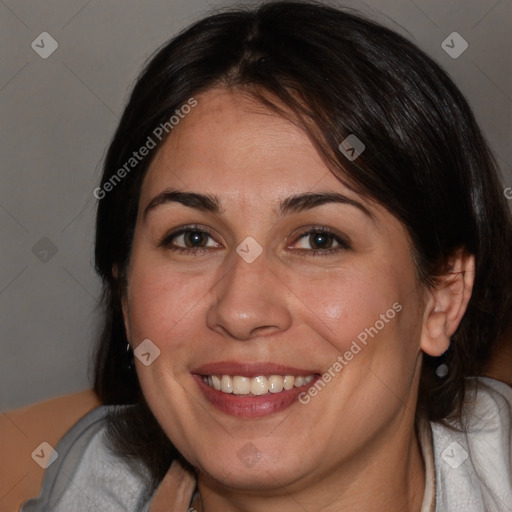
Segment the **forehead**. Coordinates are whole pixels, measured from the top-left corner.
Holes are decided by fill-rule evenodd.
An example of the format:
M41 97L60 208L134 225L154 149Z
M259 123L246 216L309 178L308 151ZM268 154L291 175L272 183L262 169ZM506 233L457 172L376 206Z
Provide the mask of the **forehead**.
M243 194L251 191L265 197L274 197L286 188L287 194L329 188L342 192L348 190L329 170L312 144L304 130L294 122L274 111L246 93L227 89L213 89L196 97L197 105L175 127L156 155L144 180L143 197L155 194L168 187L193 190L222 196Z

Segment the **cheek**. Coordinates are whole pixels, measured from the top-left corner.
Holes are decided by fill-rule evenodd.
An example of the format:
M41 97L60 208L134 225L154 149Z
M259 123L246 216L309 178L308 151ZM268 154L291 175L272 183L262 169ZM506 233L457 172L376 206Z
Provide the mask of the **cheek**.
M390 331L396 322L398 305L403 295L402 288L406 289L402 282L403 278L397 279L395 271L389 267L370 272L366 269L353 267L347 270L339 269L308 280L289 276L290 287L303 317L301 321L308 324L338 352L343 353L350 348L352 341L370 336L367 332L375 333L375 323L379 332Z
M146 264L135 260L129 279L130 284L128 292L131 337L133 342L138 343L141 339L149 338L159 346L175 338L169 334L174 330L178 331L184 327L195 314L205 294L205 281L191 275L178 272L170 272L165 267L152 264Z

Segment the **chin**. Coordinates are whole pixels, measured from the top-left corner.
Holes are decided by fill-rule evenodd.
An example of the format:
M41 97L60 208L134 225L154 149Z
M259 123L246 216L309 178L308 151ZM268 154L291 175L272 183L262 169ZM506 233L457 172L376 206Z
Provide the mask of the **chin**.
M292 484L306 474L307 469L304 465L304 460L300 456L301 450L288 449L285 453L282 448L273 450L268 442L265 448L260 451L256 446L260 441L256 440L255 442L247 441L238 451L233 453L233 446L220 452L214 451L209 452L207 458L199 457L198 470L206 480L215 480L218 485L243 490L271 491L277 488L281 488Z

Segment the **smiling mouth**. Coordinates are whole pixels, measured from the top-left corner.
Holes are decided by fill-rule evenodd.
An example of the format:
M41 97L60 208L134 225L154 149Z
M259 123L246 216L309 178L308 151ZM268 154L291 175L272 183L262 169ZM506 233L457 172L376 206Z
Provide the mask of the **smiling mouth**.
M191 375L196 382L200 391L207 402L225 414L242 419L253 419L266 417L283 411L298 402L298 396L316 383L321 376L319 372L311 368L298 368L267 361L221 361L208 363L192 369Z
M223 393L244 396L259 396L269 394L275 394L301 387L310 383L314 380L315 375L296 376L288 375L262 375L253 377L224 375L218 374L214 375L202 375L203 382L210 388Z

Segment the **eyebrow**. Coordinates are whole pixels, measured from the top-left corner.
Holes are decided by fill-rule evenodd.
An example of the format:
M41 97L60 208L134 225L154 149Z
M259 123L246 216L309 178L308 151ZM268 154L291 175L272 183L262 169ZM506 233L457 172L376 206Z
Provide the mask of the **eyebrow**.
M321 192L313 193L309 192L290 196L284 199L279 205L277 214L282 217L291 213L298 213L318 207L322 205L332 203L349 205L357 208L373 220L373 215L364 205L357 201L335 192ZM165 190L153 198L145 208L143 214L144 220L148 213L153 210L162 205L170 203L179 203L185 206L206 212L218 214L223 214L225 210L222 208L220 199L216 196L191 192L183 192L175 190Z
M162 205L175 202L191 208L194 208L203 211L219 214L225 213L221 207L220 200L215 196L189 192L184 192L173 190L165 190L153 198L145 208L143 214L144 219L150 211Z
M373 215L363 204L342 194L334 192L321 192L317 193L305 193L291 196L283 200L280 205L278 210L280 217L292 213L297 213L308 210L326 204L332 203L349 205L357 208L363 212L364 214L373 219Z

